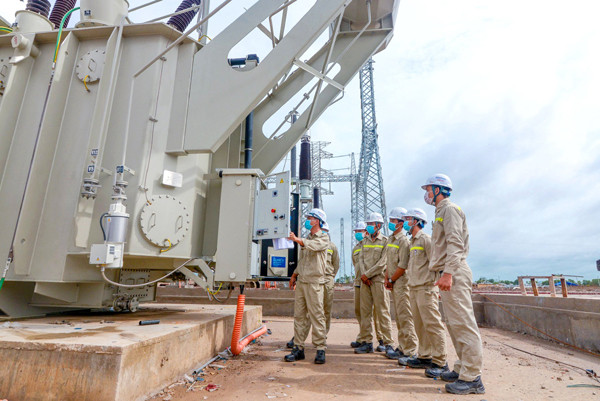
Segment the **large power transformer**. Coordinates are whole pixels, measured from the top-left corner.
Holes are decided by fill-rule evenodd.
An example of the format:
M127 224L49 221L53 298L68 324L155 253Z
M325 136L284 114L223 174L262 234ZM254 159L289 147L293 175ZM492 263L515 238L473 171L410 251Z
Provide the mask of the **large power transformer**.
M284 173L277 176L275 187L267 188L263 181L322 113L335 101L365 62L391 40L399 0L260 0L213 39L197 41L188 35L236 0L222 1L212 12L207 0L186 1L170 22L130 23L126 0L80 0L80 20L73 28L65 26L75 1L57 1L51 14L48 0L30 0L26 10L18 11L13 26L0 29L0 269L5 280L0 290L0 312L10 316L27 316L62 310L105 307L134 310L138 302L154 300L156 281L176 269L205 288L251 281L260 251L260 240L287 236L290 216L290 177ZM296 6L305 14L293 28L269 33L274 49L261 60L252 56L232 60L227 57L233 47L264 21L287 14L286 8ZM300 113L296 123L274 132L264 132L265 122L313 81L312 89L293 110ZM329 41L308 60L299 59L324 31L329 31ZM182 32L199 10L198 23ZM335 74L328 74L334 64L340 67ZM314 4L303 9L302 3Z

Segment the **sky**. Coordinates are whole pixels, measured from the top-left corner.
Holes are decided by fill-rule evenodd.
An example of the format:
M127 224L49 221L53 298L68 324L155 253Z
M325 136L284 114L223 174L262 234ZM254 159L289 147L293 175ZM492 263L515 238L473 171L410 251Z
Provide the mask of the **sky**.
M595 261L600 258L600 117L600 53L597 49L600 38L600 3L593 0L553 1L528 0L493 2L477 0L401 0L394 37L388 48L375 56L375 96L380 150L387 207L422 208L433 219L434 208L425 204L420 187L431 174L444 173L450 176L454 185L452 199L466 213L470 237L470 254L468 259L474 278L513 279L520 275L570 274L583 276L587 279L600 277ZM336 155L360 154L361 127L359 85L356 77L346 90L344 98L329 109L311 128L312 139L331 142L327 150ZM339 220L345 219L346 272L350 272L350 189L348 184L333 184L334 195L323 198L333 239L339 244ZM234 0L210 22L208 35L213 37L255 2L251 0ZM256 31L229 53L237 58L252 52L264 57L269 52L270 40ZM136 23L174 11L180 1L166 0L130 15ZM15 10L25 8L20 0L1 0L0 15L12 22ZM315 0L299 0L295 9L290 8L290 27ZM338 158L324 165L332 169L349 167L348 158ZM147 1L131 0L132 8ZM218 0L211 3L213 9L222 2Z

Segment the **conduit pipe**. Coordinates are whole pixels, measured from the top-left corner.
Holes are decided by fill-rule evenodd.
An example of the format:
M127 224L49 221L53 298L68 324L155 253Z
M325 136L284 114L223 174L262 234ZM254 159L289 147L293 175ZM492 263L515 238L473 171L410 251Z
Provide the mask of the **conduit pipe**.
M240 340L240 337L243 320L243 316L245 303L245 295L241 294L238 297L236 314L235 319L234 327L232 335L231 348L230 348L233 355L239 355L246 346L257 338L267 333L267 329L266 325L263 325L257 330Z

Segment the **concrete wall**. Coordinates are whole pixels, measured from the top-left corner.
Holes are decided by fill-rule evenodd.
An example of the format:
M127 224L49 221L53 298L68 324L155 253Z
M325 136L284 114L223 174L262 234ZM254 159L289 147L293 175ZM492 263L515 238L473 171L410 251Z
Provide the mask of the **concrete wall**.
M600 299L535 297L531 296L511 295L473 294L473 301L476 318L480 325L525 333L547 339L547 337L522 323L493 303L490 299L496 302L522 320L547 333L565 342L596 352L600 352ZM247 298L246 303L250 305L262 305L264 316L293 316L294 295L291 290L278 290L249 289L245 291ZM196 288L185 289L167 287L158 289L158 302L197 303L209 303L204 291ZM334 297L333 318L354 318L354 298L353 291L336 291ZM234 293L228 303L233 304L238 293ZM391 316L395 316L392 303Z
M508 295L474 294L473 299L476 316L478 323L484 326L495 327L507 330L521 332L547 339L547 337L524 324L500 308L495 302L522 320L560 340L576 346L596 352L600 352L600 299L578 298L561 298L541 297L514 295Z
M294 292L287 289L274 290L254 289L247 289L243 292L246 296L246 305L262 305L263 316L293 316L294 306ZM205 291L199 288L190 288L162 287L157 289L157 302L162 303L176 303L193 304L198 303L203 304L210 303ZM332 314L334 318L354 318L354 291L335 291L334 296L334 304ZM239 291L235 290L232 294L229 300L223 304L232 305L236 304ZM223 294L219 297L225 298L227 293Z

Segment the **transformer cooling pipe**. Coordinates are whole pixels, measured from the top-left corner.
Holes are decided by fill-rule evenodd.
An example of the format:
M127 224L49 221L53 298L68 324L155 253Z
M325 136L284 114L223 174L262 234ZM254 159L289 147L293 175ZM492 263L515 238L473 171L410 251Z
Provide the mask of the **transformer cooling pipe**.
M316 208L320 208L320 193L319 188L315 187L313 189L313 207Z
M310 201L312 198L311 188L312 184L311 148L310 137L307 133L301 137L299 172L299 182L300 196L302 201Z
M245 138L244 161L244 168L248 169L252 167L252 158L253 136L253 124L254 112L252 111L247 117L245 121Z
M50 12L51 4L49 0L29 0L27 4L26 5L26 10L29 11L37 13L47 18L48 18Z
M236 314L231 344L231 351L233 355L239 355L242 351L250 342L263 335L267 333L267 329L266 325L262 325L259 329L250 334L240 341L240 337L243 320L243 316L245 303L245 295L241 294L238 297Z
M295 182L297 178L297 151L296 146L295 144L291 150L290 158L291 172L291 179ZM292 125L296 122L298 118L298 113L294 111L291 115L291 125Z
M168 20L167 24L173 27L179 31L184 32L187 27L198 13L199 8L194 10L173 16ZM183 0L182 2L175 12L179 12L192 7L200 5L202 0Z
M312 179L311 168L311 147L310 138L308 135L304 135L301 140L300 160L299 171L299 179L309 181Z
M55 29L59 29L61 22L66 13L75 7L77 0L57 0L53 8L49 18L54 25ZM65 20L62 27L63 29L67 27L70 19L70 14Z

